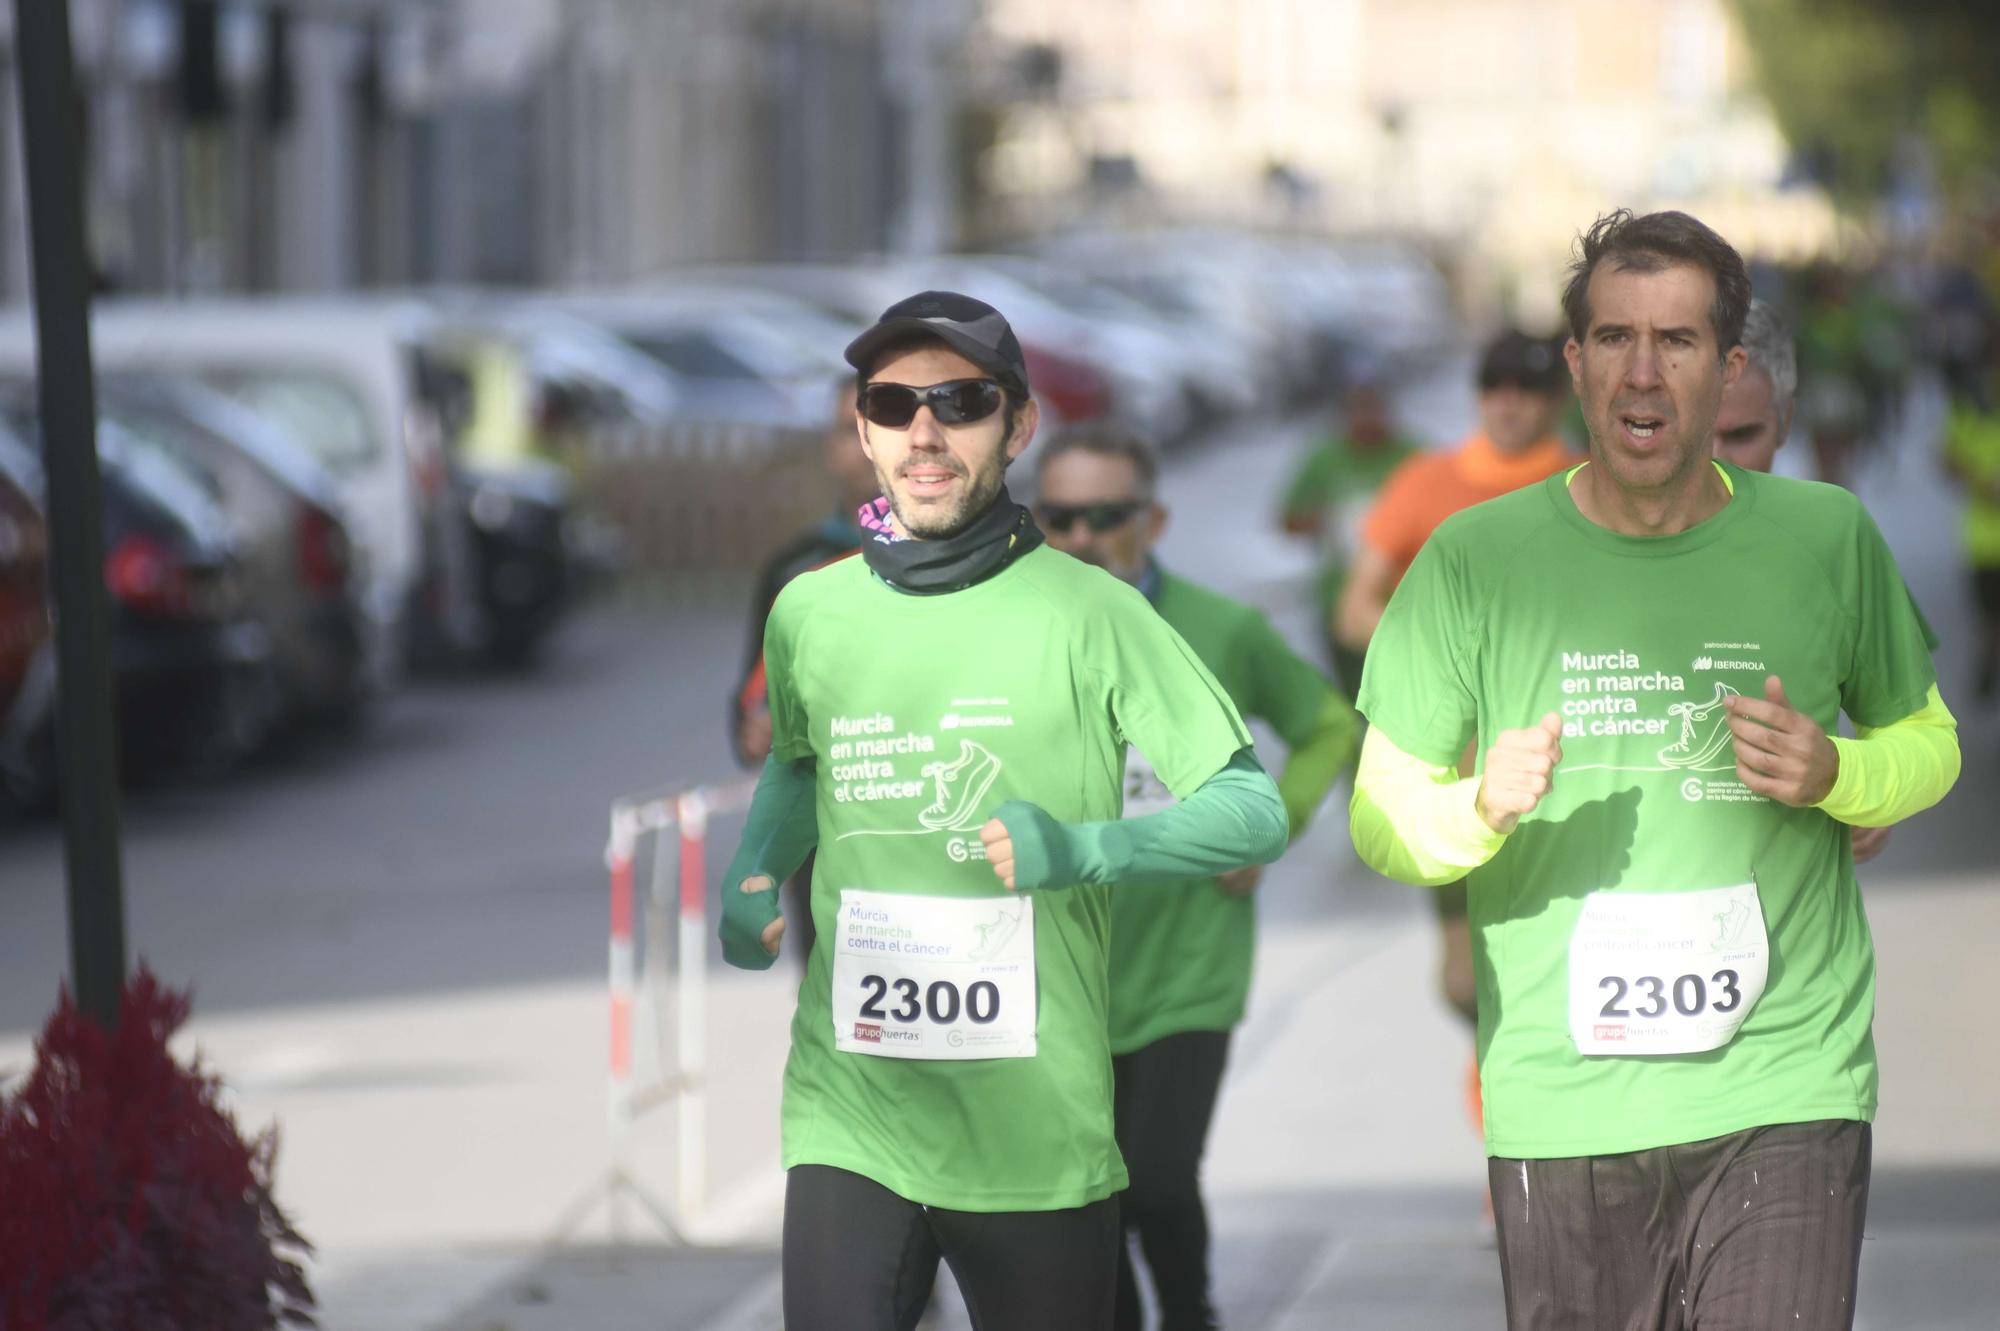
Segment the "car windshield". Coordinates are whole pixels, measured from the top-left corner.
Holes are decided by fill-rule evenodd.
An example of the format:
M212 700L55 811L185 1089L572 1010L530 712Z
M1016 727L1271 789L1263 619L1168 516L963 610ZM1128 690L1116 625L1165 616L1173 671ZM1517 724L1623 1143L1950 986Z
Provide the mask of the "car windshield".
M305 371L254 371L228 370L204 376L210 384L283 427L337 475L349 475L367 468L380 457L382 446L371 427L363 400L349 385L329 375Z
M760 377L757 371L705 333L697 330L642 331L626 333L627 341L676 373L697 379L755 379Z

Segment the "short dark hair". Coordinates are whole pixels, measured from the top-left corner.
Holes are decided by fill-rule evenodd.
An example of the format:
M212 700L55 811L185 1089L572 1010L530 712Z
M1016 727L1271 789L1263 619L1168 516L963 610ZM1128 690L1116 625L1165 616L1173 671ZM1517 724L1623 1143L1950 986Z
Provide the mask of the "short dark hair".
M1700 267L1711 275L1716 290L1709 317L1722 355L1740 344L1752 294L1748 271L1739 253L1716 232L1692 216L1675 210L1635 215L1627 208L1602 215L1578 238L1562 302L1572 335L1581 344L1590 323L1588 287L1597 265L1608 262L1614 270L1649 273L1680 265Z
M1124 460L1132 466L1146 495L1151 498L1156 492L1159 467L1158 452L1148 435L1129 423L1113 420L1095 420L1067 426L1055 433L1043 446L1036 461L1037 477L1042 476L1058 457L1071 452L1083 452Z

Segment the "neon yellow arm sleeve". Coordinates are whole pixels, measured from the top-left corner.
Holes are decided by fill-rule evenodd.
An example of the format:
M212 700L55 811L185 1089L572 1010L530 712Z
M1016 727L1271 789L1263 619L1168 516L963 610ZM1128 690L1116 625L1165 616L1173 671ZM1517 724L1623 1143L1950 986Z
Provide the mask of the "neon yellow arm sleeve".
M1491 859L1506 838L1489 827L1476 811L1479 776L1459 778L1455 765L1432 765L1401 750L1377 727L1371 727L1364 740L1350 808L1350 834L1363 862L1389 878L1425 887L1452 883Z
M1955 719L1944 703L1936 686L1931 687L1922 709L1883 728L1857 727L1857 738L1832 737L1840 760L1834 786L1817 807L1840 822L1867 827L1889 826L1939 802L1955 783L1962 766Z

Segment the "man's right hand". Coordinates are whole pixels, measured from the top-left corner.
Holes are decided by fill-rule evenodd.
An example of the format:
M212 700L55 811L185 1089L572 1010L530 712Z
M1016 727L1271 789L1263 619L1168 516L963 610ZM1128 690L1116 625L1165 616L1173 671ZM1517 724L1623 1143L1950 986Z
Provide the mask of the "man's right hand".
M1554 771L1562 759L1560 740L1562 723L1558 714L1551 712L1544 715L1535 727L1500 732L1487 753L1485 769L1477 795L1477 811L1488 826L1502 835L1511 834L1522 816L1532 811L1551 788Z
M753 875L742 880L736 888L724 887L720 933L725 960L739 969L768 969L777 955L786 923L780 910L775 881L767 875Z

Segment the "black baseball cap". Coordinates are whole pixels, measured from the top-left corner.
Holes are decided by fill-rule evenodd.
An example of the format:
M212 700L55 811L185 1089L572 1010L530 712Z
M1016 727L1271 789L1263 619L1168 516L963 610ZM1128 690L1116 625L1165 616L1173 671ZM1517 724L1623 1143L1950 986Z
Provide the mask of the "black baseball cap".
M853 340L845 350L845 360L865 377L885 349L918 336L933 338L959 353L1020 398L1030 396L1026 362L1019 342L1005 318L989 304L963 294L946 291L924 291L893 304L884 311L876 323Z
M1555 342L1551 339L1534 337L1516 328L1507 328L1488 343L1482 355L1477 378L1482 392L1504 384L1514 384L1535 392L1552 393L1560 391L1567 386L1567 368Z

